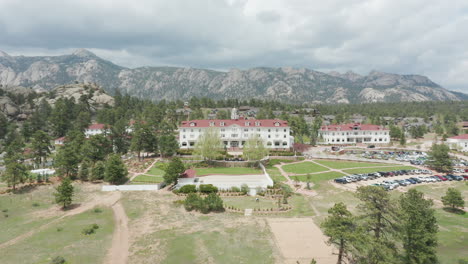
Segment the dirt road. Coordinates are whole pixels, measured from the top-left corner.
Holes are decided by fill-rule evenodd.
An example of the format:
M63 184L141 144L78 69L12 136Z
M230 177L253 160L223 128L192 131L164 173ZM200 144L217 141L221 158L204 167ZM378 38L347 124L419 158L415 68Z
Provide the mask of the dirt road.
M129 253L129 239L128 218L121 203L118 200L112 207L114 214L115 228L112 241L112 245L108 252L105 262L107 264L126 264Z

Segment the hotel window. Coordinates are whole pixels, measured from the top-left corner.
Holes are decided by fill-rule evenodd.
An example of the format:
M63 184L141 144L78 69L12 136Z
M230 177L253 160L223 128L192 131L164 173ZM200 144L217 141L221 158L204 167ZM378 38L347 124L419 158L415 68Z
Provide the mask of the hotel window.
M226 124L224 122L220 122L220 126L224 126Z
M183 129L183 132L185 132L185 129Z
M244 132L248 132L249 130L248 129L244 129Z
M284 132L287 132L286 128L285 130L284 128Z
M221 128L221 132L224 132L225 131L224 127L222 130Z
M224 138L225 136L225 134L222 134L221 137Z
M271 132L271 129L268 129L268 132Z
M285 138L287 138L285 134L284 137Z
M260 126L260 122L255 122L255 126Z
M210 126L214 126L214 122L210 122L209 125Z
M250 122L245 122L245 126L250 126Z

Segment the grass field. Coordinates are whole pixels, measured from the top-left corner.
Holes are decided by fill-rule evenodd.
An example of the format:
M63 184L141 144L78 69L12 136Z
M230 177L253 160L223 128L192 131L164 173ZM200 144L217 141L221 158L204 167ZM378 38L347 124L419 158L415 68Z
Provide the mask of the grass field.
M282 166L283 170L286 172L296 174L304 174L318 172L327 171L328 169L324 167L311 162L302 162L300 163L290 164Z
M124 193L122 199L125 210L129 216L129 231L135 234L130 250L131 254L128 263L165 263L169 264L176 263L225 263L229 264L246 263L260 263L273 264L279 254L276 249L270 229L264 220L255 218L246 218L242 215L231 213L214 213L205 215L195 212L186 212L182 206L178 206L173 202L182 198L170 194L156 193ZM137 232L143 228L144 232Z
M164 180L162 176L153 176L143 175L139 175L133 179L132 182L138 183L136 182L153 183L160 183L164 181Z
M246 197L223 197L223 199L225 206L233 206L240 209L263 209L276 208L278 207L277 202L277 200L270 199L261 197L259 197L259 202L255 202L255 197L251 197L250 196Z
M164 171L164 170L158 168L159 163L156 163L146 174L157 176L163 176L165 172Z
M46 264L50 263L52 258L58 256L64 257L68 263L102 263L108 248L111 242L113 229L113 215L111 210L107 208L101 208L103 212L97 213L91 210L81 214L62 219L57 224L50 227L35 234L31 237L21 241L12 246L0 250L1 260L1 264L10 264L31 263ZM81 233L83 229L89 227L92 223L100 225L95 234L85 235Z
M278 168L274 167L266 169L267 171L267 172L274 181L282 182L287 180L281 173Z
M335 169L358 168L356 167L370 167L387 166L387 165L391 166L392 164L377 163L361 162L348 161L338 160L313 160L316 162L328 167Z
M340 177L345 176L345 175L339 172L335 172L331 171L333 172L327 172L316 174L311 174L310 177L310 182L314 184L313 189L317 188L317 186L320 182L325 181L326 181ZM304 182L307 182L307 175L301 175L299 176L290 176L290 178L296 180Z
M342 170L345 172L350 174L354 174L371 173L381 171L385 172L387 171L404 170L417 169L416 167L410 166L395 166L391 167L384 167L368 168L352 169Z
M195 169L197 176L206 175L220 174L231 175L239 175L258 174L262 174L262 171L259 169L240 167L214 167L212 168L195 168Z
M47 210L53 206L55 206L52 194L54 190L52 186L40 186L42 187L20 194L10 194L0 195L0 224L2 231L0 234L0 243L7 241L19 235L46 223L52 219L57 218L52 214L44 214L40 213ZM34 215L39 215L43 217L34 217Z

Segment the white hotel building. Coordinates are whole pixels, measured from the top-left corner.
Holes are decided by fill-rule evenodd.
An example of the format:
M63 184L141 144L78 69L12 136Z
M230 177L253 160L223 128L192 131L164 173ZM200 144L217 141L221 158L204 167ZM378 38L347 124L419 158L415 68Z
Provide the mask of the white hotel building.
M453 149L458 150L464 152L468 152L468 134L463 134L461 135L455 136L447 138L447 140L446 142L452 150Z
M390 143L390 138L389 131L390 130L378 125L374 125L354 123L355 124L330 125L322 126L319 132L319 138L322 138L321 144L341 144L339 145L348 144L386 144Z
M219 120L199 120L183 121L179 129L179 140L180 148L185 149L194 148L199 137L203 134L205 130L211 127L218 128L221 140L228 149L242 148L247 140L251 137L256 135L260 137L268 148L275 149L291 149L293 142L293 138L290 134L290 128L287 121L272 119L258 120L254 119L252 120L240 118L241 119Z

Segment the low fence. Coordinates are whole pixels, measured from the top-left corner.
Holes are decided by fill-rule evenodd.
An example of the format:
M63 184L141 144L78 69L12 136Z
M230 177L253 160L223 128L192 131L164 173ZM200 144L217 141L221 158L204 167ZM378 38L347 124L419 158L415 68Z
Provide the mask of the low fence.
M155 191L160 189L160 185L156 184L158 185L106 185L102 186L102 191Z

